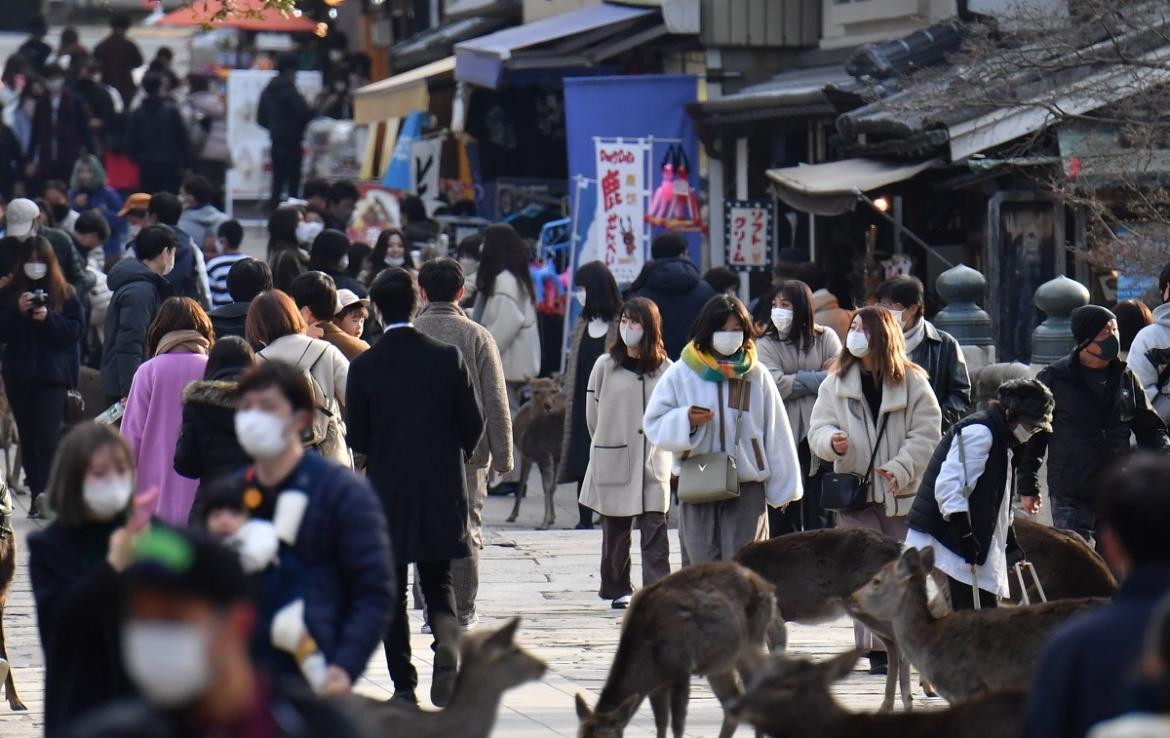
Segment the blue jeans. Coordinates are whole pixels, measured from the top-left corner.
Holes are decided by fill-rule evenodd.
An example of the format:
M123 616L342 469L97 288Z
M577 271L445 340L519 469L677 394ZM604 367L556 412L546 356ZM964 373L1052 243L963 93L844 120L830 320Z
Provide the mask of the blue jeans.
M1051 498L1053 525L1056 529L1070 530L1076 532L1091 546L1095 546L1095 533L1097 518L1096 510L1092 505L1073 499L1055 496Z

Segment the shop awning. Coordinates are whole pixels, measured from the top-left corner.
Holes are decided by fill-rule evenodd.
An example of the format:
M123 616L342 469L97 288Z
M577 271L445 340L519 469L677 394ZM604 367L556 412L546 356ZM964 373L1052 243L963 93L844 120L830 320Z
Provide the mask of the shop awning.
M448 21L410 37L390 47L389 53L392 69L399 71L404 71L448 57L453 53L454 45L460 42L482 36L519 22L519 13L511 16L494 14L462 18Z
M856 191L867 192L907 180L938 163L937 159L921 162L887 162L873 159L855 158L826 163L768 170L767 174L779 198L795 209L819 215L838 215L852 210L857 200Z
M452 56L359 88L354 93L354 123L367 124L399 117L404 117L411 112L428 110L429 104L428 79L451 75L455 68L455 58Z
M224 0L195 0L191 3L166 14L156 21L154 25L197 26L207 26L271 32L313 32L318 24L307 16L290 14L286 16L276 9L266 6L265 0L234 0L230 13L221 19L213 20L224 7Z
M492 89L498 88L504 69L530 69L587 67L666 34L659 9L631 7L602 3L560 14L456 44L456 79Z

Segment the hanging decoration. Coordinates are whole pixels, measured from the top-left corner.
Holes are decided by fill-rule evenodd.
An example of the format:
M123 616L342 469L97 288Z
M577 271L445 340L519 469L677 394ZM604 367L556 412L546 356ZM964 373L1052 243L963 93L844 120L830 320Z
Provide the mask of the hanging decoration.
M689 180L690 166L689 158L684 148L678 144L673 144L668 147L663 159L661 171L662 179L654 192L646 219L651 224L671 231L686 232L706 232L707 228L703 221L697 191L691 187Z

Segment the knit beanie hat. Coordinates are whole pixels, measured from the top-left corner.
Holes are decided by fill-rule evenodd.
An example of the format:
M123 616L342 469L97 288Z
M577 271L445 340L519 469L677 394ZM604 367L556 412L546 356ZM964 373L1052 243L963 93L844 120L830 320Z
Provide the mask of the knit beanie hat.
M1071 329L1078 350L1083 348L1091 342L1108 322L1117 319L1115 315L1106 308L1095 305L1086 305L1076 308L1071 314Z

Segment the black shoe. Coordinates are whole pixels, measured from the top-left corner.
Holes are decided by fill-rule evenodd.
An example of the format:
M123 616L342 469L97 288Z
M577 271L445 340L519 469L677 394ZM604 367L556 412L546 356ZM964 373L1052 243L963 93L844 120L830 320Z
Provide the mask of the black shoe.
M517 492L518 486L518 482L502 482L494 487L489 487L487 494L490 496L509 496L513 495Z
M888 672L888 653L880 651L872 651L868 653L869 665L869 675L886 675Z
M396 689L389 701L396 704L417 708L418 706L418 701L413 689Z
M435 657L430 696L433 704L439 708L446 707L450 702L454 689L457 673L457 657L454 651L449 648L440 647L435 653Z
M576 530L594 530L594 525L590 522L579 522L575 527Z

